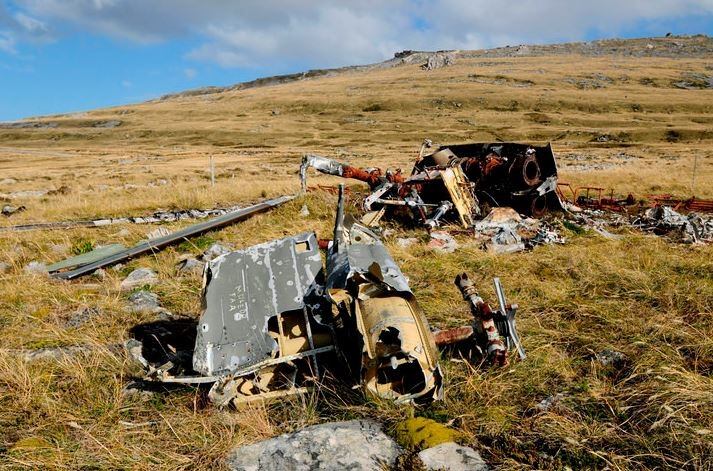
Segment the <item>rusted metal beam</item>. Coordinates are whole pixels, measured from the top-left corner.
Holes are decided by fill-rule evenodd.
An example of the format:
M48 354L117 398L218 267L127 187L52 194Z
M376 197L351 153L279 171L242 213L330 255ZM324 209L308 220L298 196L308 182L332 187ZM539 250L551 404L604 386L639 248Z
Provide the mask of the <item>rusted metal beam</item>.
M69 271L50 273L54 278L71 280L91 273L98 269L116 264L147 253L158 251L166 247L180 242L190 237L196 236L209 231L219 229L246 219L254 215L276 207L292 200L296 196L286 195L250 206L177 231L166 236L144 242L117 253Z

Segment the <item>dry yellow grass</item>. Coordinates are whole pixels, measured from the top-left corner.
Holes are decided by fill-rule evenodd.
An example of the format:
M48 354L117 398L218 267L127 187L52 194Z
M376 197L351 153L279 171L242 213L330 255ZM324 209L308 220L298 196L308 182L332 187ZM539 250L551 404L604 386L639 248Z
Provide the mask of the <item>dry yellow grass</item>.
M137 243L151 227L133 226L24 233L0 233L0 260L12 264L10 274L0 276L0 341L4 349L75 345L94 346L88 353L55 361L24 362L7 349L0 353L0 466L11 468L215 468L230 447L327 420L369 416L383 421L389 431L402 418L415 414L454 424L487 460L506 469L608 468L613 469L713 469L713 250L709 247L678 246L624 229L622 241L566 232L569 243L506 256L486 255L460 236L462 249L451 255L436 255L421 245L403 251L387 240L433 325L442 328L467 322L469 315L451 281L459 271L468 270L492 300L491 276L500 276L512 301L521 304L520 327L529 358L504 371L490 371L445 359L447 399L426 409L401 408L331 385L311 395L237 411L221 411L205 404L201 391L186 389L146 397L122 395L121 389L137 371L112 346L124 341L130 328L155 316L125 312L126 296L118 287L128 269L146 265L157 270L161 282L153 289L171 312L195 316L199 308L200 279L195 275L177 273L174 264L183 252L199 253L199 247L172 248L137 260L103 280L90 277L67 284L22 271L30 260L51 262L64 258L79 241ZM4 225L36 221L146 214L156 209L238 204L297 190L297 165L304 152L320 152L356 164L409 168L423 137L440 143L505 140L554 143L563 181L617 188L619 194L661 192L690 196L694 157L698 156L695 194L713 198L713 101L710 89L684 90L671 86L686 72L712 75L710 58L552 56L461 59L452 67L427 72L413 66L342 75L271 87L169 100L41 119L55 128L0 129L0 182L0 193L67 187L63 193L12 201L27 205L27 211L0 221ZM240 248L307 229L329 238L335 197L316 192L269 213L208 236ZM626 353L628 359L620 370L600 366L591 355L608 348ZM76 329L65 324L77 308L96 306L102 313ZM566 394L559 406L539 413L534 405L557 392ZM217 184L211 188L207 168L209 155L216 160ZM122 120L117 129L94 128L95 121ZM310 217L295 217L303 203L309 207ZM334 182L328 177L311 175L313 182ZM588 79L605 88L585 88ZM425 239L421 231L405 233Z

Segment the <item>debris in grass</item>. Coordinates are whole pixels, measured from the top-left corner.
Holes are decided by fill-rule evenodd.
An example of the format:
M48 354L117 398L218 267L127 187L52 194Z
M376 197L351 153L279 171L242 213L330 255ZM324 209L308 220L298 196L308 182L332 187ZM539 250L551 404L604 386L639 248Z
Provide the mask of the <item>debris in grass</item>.
M453 253L459 246L455 239L449 234L443 231L432 231L430 234L431 239L427 245L427 247L442 253Z

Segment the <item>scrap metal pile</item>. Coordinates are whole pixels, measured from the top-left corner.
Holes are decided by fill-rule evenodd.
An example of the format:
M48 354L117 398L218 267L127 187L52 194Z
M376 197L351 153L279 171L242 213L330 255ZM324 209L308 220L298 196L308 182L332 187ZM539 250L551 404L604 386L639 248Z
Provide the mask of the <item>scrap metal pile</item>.
M365 198L363 206L371 223L375 223L384 216L396 219L407 219L418 225L434 228L446 223L458 223L467 229L473 228L476 220L485 215L494 207L511 207L520 213L535 217L541 216L549 209L562 209L557 193L557 167L551 145L537 146L515 143L482 143L451 145L434 148L428 139L421 148L418 159L409 175L402 174L401 170L383 171L378 168L359 168L324 157L310 154L304 157L300 171L303 191L307 189L307 169L312 167L323 173L360 180L370 185L371 194ZM433 151L424 156L426 149Z
M171 344L154 345L153 350L163 352L158 358L148 358L149 344L139 345L133 353L147 368L147 378L161 382L190 384L213 383L208 396L217 405L239 404L261 399L303 392L323 379L327 370L349 383L360 385L370 394L400 403L424 404L443 397L443 376L440 368L438 347L457 346L482 355L481 360L498 365L507 365L509 348L516 348L521 358L525 356L517 334L514 320L516 305L506 304L502 288L496 281L500 310L494 310L478 296L473 284L465 274L458 277L456 284L470 305L474 318L473 325L434 333L400 269L376 234L344 212L345 196L341 185L332 243L327 250L325 272L315 233L307 233L268 242L223 255L209 262L204 271L203 310L198 324L191 366L185 363L186 352ZM151 341L160 342L154 334Z

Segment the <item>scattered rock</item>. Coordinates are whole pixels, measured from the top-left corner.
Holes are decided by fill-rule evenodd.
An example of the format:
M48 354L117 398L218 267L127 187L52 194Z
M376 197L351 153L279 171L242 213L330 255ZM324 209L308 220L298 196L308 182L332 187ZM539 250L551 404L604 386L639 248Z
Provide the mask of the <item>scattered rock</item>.
M92 276L101 280L105 280L107 276L107 274L105 270L100 268L91 273L91 277Z
M428 470L463 471L486 471L490 468L477 451L471 448L459 445L453 442L446 442L420 452L418 456Z
M397 238L396 241L397 246L401 248L407 248L414 244L418 243L418 239L414 237L409 237L411 238Z
M12 185L18 182L16 180L12 178L6 178L2 180L0 180L0 185Z
M197 260L197 258L189 257L179 261L177 265L178 272L202 272L204 268L205 264L201 261Z
M545 412L549 411L552 408L557 406L565 397L565 393L557 393L556 395L547 397L540 402L535 407L538 411Z
M299 213L301 217L308 217L310 214L309 210L306 204L303 204L303 205Z
M36 261L32 261L25 266L25 272L29 273L40 274L48 274L48 270L46 264Z
M24 206L20 206L4 205L1 210L1 214L5 216L9 216L16 213L24 211L27 208Z
M434 231L430 233L431 239L427 246L432 249L436 250L443 253L452 253L458 248L458 244L452 236L446 232L438 231Z
M201 259L207 262L212 260L218 257L218 256L226 254L231 252L231 250L224 246L218 243L215 243L211 246L202 254Z
M8 273L11 269L11 265L7 263L3 262L0 262L0 274L4 274Z
M621 352L614 350L609 349L605 349L595 355L596 360L603 366L618 366L624 363L627 359L626 355Z
M70 328L77 328L81 326L93 318L100 315L101 311L95 307L84 307L79 309L70 317L66 323L66 326Z
M115 128L121 125L123 121L117 120L108 120L106 121L99 121L94 123L92 127L99 128Z
M438 52L440 53L435 53L429 56L426 63L421 67L425 70L432 70L449 66L455 64L455 55L452 53L442 53Z
M158 295L154 293L145 290L141 290L131 294L129 298L130 305L128 309L131 312L157 312L161 311L161 307Z
M120 237L127 237L131 235L131 232L127 229L123 228L125 229L122 229L116 234Z
M129 290L146 285L152 285L158 282L158 278L156 274L153 270L146 268L140 268L131 272L126 279L121 282L121 290Z
M240 447L232 451L227 459L227 467L234 471L269 471L279 469L287 469L295 471L322 470L339 470L368 471L392 467L402 450L394 441L382 432L379 424L369 420L353 420L349 421L315 425L293 433L286 434L254 444Z

